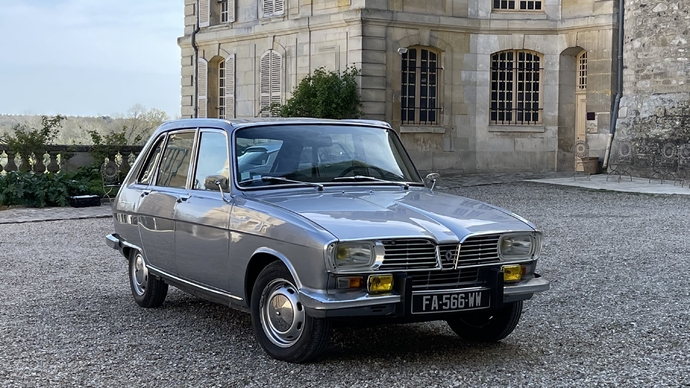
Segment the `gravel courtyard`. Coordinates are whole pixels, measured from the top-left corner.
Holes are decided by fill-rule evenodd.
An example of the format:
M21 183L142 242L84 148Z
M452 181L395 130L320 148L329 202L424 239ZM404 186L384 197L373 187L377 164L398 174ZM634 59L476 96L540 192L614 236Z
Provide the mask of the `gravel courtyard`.
M463 342L442 322L362 328L337 328L329 351L317 363L297 365L276 361L266 356L254 339L248 314L211 304L172 288L164 305L157 309L140 309L132 300L126 276L126 261L104 244L104 236L112 231L110 218L0 225L0 387L59 386L322 387L528 387L613 387L690 386L690 267L688 236L690 225L689 196L657 196L596 191L531 183L516 182L472 187L446 186L444 190L496 204L526 217L544 231L544 247L537 270L553 284L551 289L527 302L523 317L515 332L499 344L479 345Z

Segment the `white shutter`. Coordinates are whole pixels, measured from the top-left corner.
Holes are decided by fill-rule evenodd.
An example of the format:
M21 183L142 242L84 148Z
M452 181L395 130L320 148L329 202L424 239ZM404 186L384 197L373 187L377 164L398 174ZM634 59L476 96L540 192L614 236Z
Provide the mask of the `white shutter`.
M270 103L273 104L280 104L281 100L281 56L275 51L271 51L270 76L270 96L271 94Z
M261 78L260 81L260 108L265 109L272 104L280 104L281 100L281 55L275 51L271 50L261 56L260 65ZM261 117L269 117L271 112L265 111L261 113Z
M274 7L273 14L276 15L282 15L284 12L284 5L285 1L283 0L273 0L274 2Z
M227 22L230 23L234 22L236 20L235 11L235 0L227 0L228 14Z
M260 117L267 117L270 115L268 111L262 111L270 105L270 71L271 51L263 54L260 60L260 112L261 110Z
M198 0L198 4L199 10L198 8L199 26L202 27L209 26L210 22L210 8L209 1L216 1L214 0Z
M208 78L208 64L206 60L200 57L198 61L197 76L197 89L198 93L197 102L197 117L202 118L207 118L207 100Z
M263 16L265 17L270 16L274 13L274 0L263 0L262 3Z
M225 119L231 119L236 118L235 111L235 54L230 54L225 62Z

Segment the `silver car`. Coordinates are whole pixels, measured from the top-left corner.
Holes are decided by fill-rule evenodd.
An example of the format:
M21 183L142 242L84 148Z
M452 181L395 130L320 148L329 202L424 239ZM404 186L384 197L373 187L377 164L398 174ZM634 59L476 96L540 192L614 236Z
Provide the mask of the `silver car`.
M120 251L129 262L129 280L135 302L143 307L161 307L170 284L200 297L250 312L257 340L271 357L292 362L307 362L326 349L333 322L391 323L445 320L456 334L469 341L498 341L513 332L522 314L523 301L549 288L549 282L535 273L542 235L530 222L503 209L471 199L435 192L436 173L422 179L395 133L387 123L377 121L304 119L248 120L185 119L165 123L155 131L131 169L113 204L114 232L105 238L108 245ZM245 152L266 152L260 163L243 163Z

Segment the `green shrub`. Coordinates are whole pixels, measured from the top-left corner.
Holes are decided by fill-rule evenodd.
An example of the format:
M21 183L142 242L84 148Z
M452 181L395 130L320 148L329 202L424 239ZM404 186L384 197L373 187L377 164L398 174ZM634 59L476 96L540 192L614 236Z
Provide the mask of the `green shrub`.
M81 171L73 174L52 173L40 174L35 174L28 172L18 172L14 171L0 177L0 206L17 205L42 208L48 206L67 206L69 196L93 194L102 194L102 186L99 181L95 188L90 179L91 173Z

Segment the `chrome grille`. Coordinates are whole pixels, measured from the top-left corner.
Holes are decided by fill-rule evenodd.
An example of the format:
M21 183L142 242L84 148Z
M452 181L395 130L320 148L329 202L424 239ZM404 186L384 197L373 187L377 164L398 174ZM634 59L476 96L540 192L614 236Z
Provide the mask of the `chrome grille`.
M466 266L486 264L499 262L498 245L500 234L471 236L462 243L458 260L458 269L455 269L455 257L457 253L457 245L439 245L439 253L442 265L442 271L429 271L408 274L412 279L413 290L435 290L457 288L477 283L479 268L462 268Z
M385 250L384 259L382 264L379 269L383 271L400 270L420 270L438 268L437 252L435 243L425 239L398 239L394 240L382 240Z

